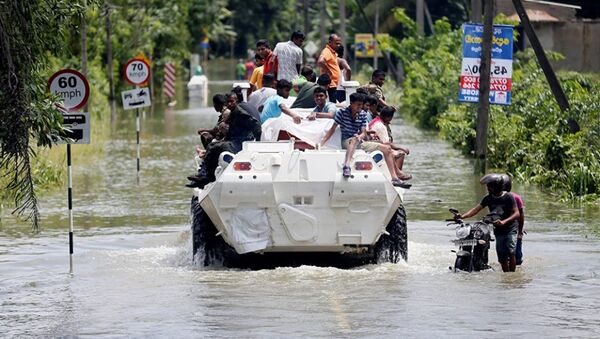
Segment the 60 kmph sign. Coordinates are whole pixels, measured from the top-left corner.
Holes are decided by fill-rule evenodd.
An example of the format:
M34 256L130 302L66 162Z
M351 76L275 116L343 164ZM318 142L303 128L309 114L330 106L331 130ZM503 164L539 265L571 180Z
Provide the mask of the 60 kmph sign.
M70 69L63 69L53 74L48 82L48 88L50 92L62 98L64 108L69 111L76 111L84 107L88 100L90 90L88 82L85 76L78 71Z

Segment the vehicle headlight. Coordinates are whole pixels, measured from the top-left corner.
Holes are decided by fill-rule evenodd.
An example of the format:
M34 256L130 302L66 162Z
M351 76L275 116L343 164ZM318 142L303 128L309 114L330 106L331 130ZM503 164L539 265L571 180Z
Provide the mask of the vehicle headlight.
M471 230L471 226L464 226L456 229L456 235L458 239L463 239L469 236Z

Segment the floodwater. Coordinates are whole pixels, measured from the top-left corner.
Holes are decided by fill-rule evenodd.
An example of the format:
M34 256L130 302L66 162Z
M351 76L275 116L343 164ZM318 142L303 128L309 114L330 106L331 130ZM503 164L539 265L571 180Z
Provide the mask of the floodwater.
M26 336L63 337L356 337L434 337L503 338L511 336L536 337L597 337L600 332L600 242L597 237L599 209L567 207L533 187L515 184L515 190L523 196L526 204L528 234L524 242L525 264L515 273L491 272L455 275L448 270L454 259L449 241L455 233L444 224L450 206L464 211L476 203L483 193L469 161L431 133L421 131L397 119L394 128L395 136L412 149L405 168L414 174L413 187L405 196L409 231L409 263L372 265L348 270L329 268L304 267L254 271L198 267L192 263L189 215L190 190L184 187L186 175L192 174L196 128L213 125L217 115L207 109L160 111L142 118L142 157L139 184L136 175L135 121L133 112L121 113L112 140L103 142L103 150L94 161L74 163L75 254L73 275L69 273L66 192L55 192L41 197L43 228L39 234L32 234L27 227L5 218L0 229L0 337Z

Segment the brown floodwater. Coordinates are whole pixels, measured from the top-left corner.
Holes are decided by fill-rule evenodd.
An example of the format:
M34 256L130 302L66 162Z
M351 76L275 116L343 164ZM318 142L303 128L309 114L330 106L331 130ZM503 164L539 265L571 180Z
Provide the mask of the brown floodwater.
M44 226L39 234L32 234L27 225L18 224L5 213L0 230L0 336L99 337L342 337L357 336L506 338L512 336L537 337L597 337L600 332L600 240L596 237L600 212L597 206L580 207L566 205L535 187L515 182L514 189L526 200L527 232L524 244L525 263L514 273L491 272L455 275L448 270L454 259L450 242L455 233L444 224L450 206L463 211L478 202L484 192L472 170L472 163L431 132L423 132L397 118L393 131L398 140L412 149L405 166L414 176L412 189L405 194L409 234L409 263L371 265L348 270L307 266L254 271L199 267L192 263L189 212L191 191L184 187L186 176L193 173L194 146L199 142L194 130L214 124L217 115L209 109L156 110L142 119L142 157L139 184L136 175L135 113L122 111L111 140L99 141L102 151L86 164L74 163L73 175L75 239L74 273L68 273L68 227L66 193L62 190L40 196Z

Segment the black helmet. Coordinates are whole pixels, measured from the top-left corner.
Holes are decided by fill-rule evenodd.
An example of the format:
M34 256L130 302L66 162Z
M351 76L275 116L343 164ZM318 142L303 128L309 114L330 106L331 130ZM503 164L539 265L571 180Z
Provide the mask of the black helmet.
M501 176L503 180L504 184L504 186L503 190L509 192L512 190L512 179L510 175L506 174L502 174Z
M504 189L504 184L505 182L502 175L496 174L489 174L481 178L480 182L488 187L491 193L499 193L503 191Z

